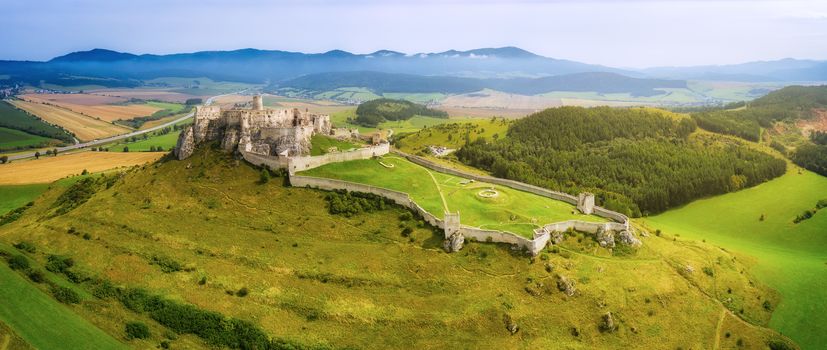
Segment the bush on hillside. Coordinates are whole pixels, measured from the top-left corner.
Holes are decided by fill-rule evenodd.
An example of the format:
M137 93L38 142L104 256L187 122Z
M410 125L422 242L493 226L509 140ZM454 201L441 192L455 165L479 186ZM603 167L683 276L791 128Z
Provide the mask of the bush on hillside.
M80 303L81 300L79 295L73 290L69 288L61 286L52 286L52 292L53 296L60 302L66 304L75 304Z
M364 212L370 212L387 209L393 202L383 197L368 193L356 192L351 192L340 190L327 193L325 197L328 203L328 209L331 214L339 214L348 217Z
M150 332L149 328L145 323L139 322L126 322L125 328L126 338L130 340L133 339L146 339L150 337Z
M11 269L16 270L24 270L29 268L30 264L28 260L25 256L19 254L11 256L8 260L8 265Z

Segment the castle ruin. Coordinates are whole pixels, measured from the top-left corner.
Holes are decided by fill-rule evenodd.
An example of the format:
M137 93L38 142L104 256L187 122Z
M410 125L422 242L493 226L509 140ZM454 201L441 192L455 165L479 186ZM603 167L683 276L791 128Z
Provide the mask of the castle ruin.
M311 147L310 138L315 134L331 135L332 125L328 115L314 114L296 109L276 109L264 108L261 95L253 96L252 109L222 109L217 106L196 106L194 114L194 124L182 132L175 149L175 154L179 160L186 159L191 155L196 145L206 141L220 141L221 147L228 151L247 152L262 156L302 156L309 155Z

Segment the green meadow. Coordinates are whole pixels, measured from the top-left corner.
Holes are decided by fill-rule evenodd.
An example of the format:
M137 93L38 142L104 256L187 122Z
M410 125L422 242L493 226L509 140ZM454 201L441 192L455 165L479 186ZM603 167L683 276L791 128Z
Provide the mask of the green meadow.
M792 220L804 211L815 207L818 200L827 199L827 178L790 165L788 173L781 177L760 185L733 193L696 201L683 207L646 219L647 225L654 229L661 229L665 235L679 235L681 239L705 240L729 250L746 255L755 262L753 270L759 280L778 290L782 296L781 302L775 310L770 325L799 343L805 349L816 349L827 343L827 335L822 327L827 321L827 239L827 210L821 210L811 218L796 224Z
M311 141L311 156L326 154L328 149L332 147L336 147L340 151L344 151L360 147L360 146L352 142L338 140L334 138L317 134L312 136Z
M35 199L49 187L49 184L29 184L25 185L4 185L0 186L0 198L3 198L0 202L0 216L12 210L22 206Z
M52 139L36 135L34 135L18 130L0 127L0 151L5 150L21 148L44 145L52 141L57 141Z
M331 164L299 173L303 175L332 178L371 185L407 193L422 207L439 218L443 217L445 211L459 212L462 224L489 229L508 231L529 238L533 238L533 230L545 224L572 219L601 222L606 220L595 216L580 215L573 206L567 203L497 185L479 182L471 182L459 177L429 170L398 156L386 156L380 159L360 160ZM481 196L479 192L491 189L497 192L496 196L491 198Z
M13 271L4 262L0 264L0 301L0 319L17 333L24 340L37 349L126 349L127 347L93 325L67 307L61 304L26 280L24 277Z

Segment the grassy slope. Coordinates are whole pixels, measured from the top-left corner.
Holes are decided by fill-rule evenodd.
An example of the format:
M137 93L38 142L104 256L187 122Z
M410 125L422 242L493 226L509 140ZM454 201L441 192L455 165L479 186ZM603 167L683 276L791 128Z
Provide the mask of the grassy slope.
M336 147L340 151L345 151L350 149L359 147L360 146L352 142L337 140L337 139L317 134L312 136L311 143L311 155L320 155L325 154L330 147Z
M3 263L0 267L0 278L3 282L0 286L0 316L3 322L7 324L19 335L35 348L43 349L122 349L126 347L79 316L30 283Z
M47 189L50 186L47 184L32 184L28 185L10 185L0 186L0 198L4 199L0 203L0 216L11 210L20 207L33 200Z
M410 153L418 153L430 145L437 145L457 149L461 147L465 142L465 134L469 136L470 142L482 137L491 140L495 137L500 138L506 137L509 121L502 119L489 119L482 119L470 120L466 122L456 122L444 125L426 128L405 136L397 142L396 146L403 151Z
M481 119L444 118L439 118L417 115L407 120L393 121L386 121L379 124L377 128L371 128L346 122L350 118L355 118L355 108L351 108L340 112L330 114L331 120L336 127L355 128L362 132L370 132L378 130L392 129L397 134L402 133L415 132L425 127L429 127L442 124L453 123L460 121L476 121Z
M90 201L66 215L44 219L61 190L47 191L19 221L0 228L0 242L33 241L41 255L52 253L73 255L78 269L107 278L120 285L145 287L156 293L255 322L271 334L298 340L364 348L439 348L460 347L507 348L711 348L718 336L723 347L733 347L739 338L750 348L760 348L773 333L729 316L712 296L716 281L726 281L746 302L774 295L759 284L750 287L743 266L725 252L699 242L674 241L652 236L639 254L627 258L594 255L602 250L589 238L570 239L561 254L550 254L534 263L503 245L469 243L461 253L442 253L440 234L425 228L415 228L412 241L400 235L398 208L346 218L326 214L322 191L281 187L277 178L266 185L257 184L258 170L226 157L216 157L201 150L186 162L172 161L129 173L111 189L99 191ZM88 301L74 310L109 333L122 335L123 323L137 317L113 301ZM153 254L166 255L194 270L166 274L148 262ZM578 281L578 295L568 298L556 290L554 275L559 273ZM619 328L613 333L600 333L596 326L605 312L611 311ZM698 272L682 277L683 264L715 266L715 279ZM152 339L139 345L153 348L161 339L162 327L146 319L152 330ZM172 344L173 348L204 348L203 344L181 335ZM507 313L521 327L517 335L508 335L503 319ZM769 315L754 304L745 304L746 314L757 320ZM87 240L64 233L70 225L94 238ZM224 292L247 286L251 294L243 299ZM196 282L203 276L209 278L203 287ZM544 269L545 261L554 266L552 273ZM526 287L539 292L536 296L526 292Z
M409 193L417 203L434 215L441 218L445 210L439 192L445 197L449 211L453 212L460 211L462 224L492 229L507 230L528 237L533 237L533 229L544 224L571 219L577 219L591 221L602 221L598 217L575 214L572 206L561 201L557 201L501 186L483 183L459 184L463 179L455 176L431 171L397 156L387 156L379 160L361 160L330 164L304 172L305 175L335 178L362 183ZM484 198L477 195L479 191L493 187L499 194L494 198ZM384 167L381 163L395 166L391 168Z
M798 224L792 224L793 218L804 210L814 207L817 200L827 198L827 179L807 171L798 172L796 167L791 167L787 174L779 178L752 188L708 199L699 200L683 207L646 219L649 226L661 229L667 234L674 234L693 239L703 239L731 250L749 255L756 260L755 272L762 281L777 289L783 295L783 301L778 306L771 323L773 327L797 340L805 348L818 348L827 341L827 333L822 332L827 320L827 266L827 211L821 211L811 219ZM762 213L766 220L758 221Z

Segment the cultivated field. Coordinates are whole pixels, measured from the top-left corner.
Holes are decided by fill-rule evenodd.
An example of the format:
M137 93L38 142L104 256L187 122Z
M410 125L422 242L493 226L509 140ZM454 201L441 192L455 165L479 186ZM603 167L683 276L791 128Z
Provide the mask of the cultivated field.
M378 160L360 160L331 164L299 173L303 175L333 178L356 182L408 193L422 207L439 218L443 217L445 211L460 212L463 225L513 232L528 238L533 238L533 230L545 224L573 219L600 222L605 220L595 216L580 215L573 206L566 203L497 185L479 182L469 183L462 178L429 170L400 157L391 155ZM482 191L492 189L498 193L495 198L484 198L478 194Z
M732 251L743 254L756 263L753 270L761 281L778 290L782 296L782 300L775 310L771 323L772 327L796 340L805 349L820 349L827 341L827 333L823 332L823 325L827 323L827 259L827 211L822 209L809 219L795 225L792 220L804 211L815 207L817 201L827 198L827 178L815 174L791 165L786 175L755 187L707 199L698 200L683 207L646 219L647 226L661 230L667 235L696 240L702 239Z
M85 94L29 94L19 96L19 97L25 100L38 103L46 103L68 109L74 112L87 116L110 122L117 120L125 120L143 116L149 116L158 111L164 109L150 103L141 104L115 105L111 103L122 103L127 100L113 97Z
M105 89L88 91L88 94L113 97L117 97L127 99L133 98L147 100L156 100L174 103L184 103L187 99L196 98L202 98L204 95L198 95L188 94L172 91L169 89L145 89Z
M653 236L645 239L643 251L627 256L595 255L596 242L580 233L568 238L565 245L530 259L504 245L468 242L462 251L452 254L443 253L441 234L412 220L402 221L403 209L392 208L346 217L328 214L324 191L283 187L281 178L259 185L259 170L204 148L185 162L171 161L130 172L108 189L102 186L90 200L66 214L54 216L54 203L64 190L58 187L46 192L19 220L0 228L0 242L15 243L25 239L38 248L31 258L41 264L47 254L64 254L75 259L75 271L130 288L144 288L150 293L248 321L275 337L307 345L322 344L337 348L572 348L708 349L717 348L763 348L769 339L780 338L775 332L747 323L725 310L717 296L716 285L726 283L738 299L778 301L774 294L752 279L738 259L708 244ZM124 321L141 320L152 330L148 341L127 341L133 347L154 348L165 339L174 348L210 348L189 334L167 338L170 330L143 313L131 312L115 299L88 299L72 310L117 339L124 340ZM576 282L577 293L568 297L556 288L558 274ZM769 318L757 302L744 304L744 314L756 319ZM616 326L613 332L601 332L598 326L605 313L611 312ZM181 263L182 270L164 272L153 256ZM71 227L92 237L88 240L65 232ZM244 286L250 291L247 296L230 295ZM511 322L520 329L514 336L506 329ZM402 227L414 227L408 238L401 234ZM700 271L703 267L711 268L715 278ZM695 266L695 273L687 273L685 265ZM87 282L77 287L91 290Z
M0 151L36 146L41 147L53 142L57 142L58 141L40 136L30 134L18 130L0 127Z
M10 103L37 116L50 123L61 126L74 134L80 141L87 141L122 134L131 131L127 128L90 117L79 114L69 110L51 105L15 100Z
M126 153L114 151L110 152L83 152L71 154L59 155L55 157L49 156L43 156L37 160L15 161L9 164L0 165L0 185L9 185L39 183L48 183L69 176L81 174L84 169L90 172L98 172L120 167L125 167L143 164L156 160L165 154L156 152L132 152Z

